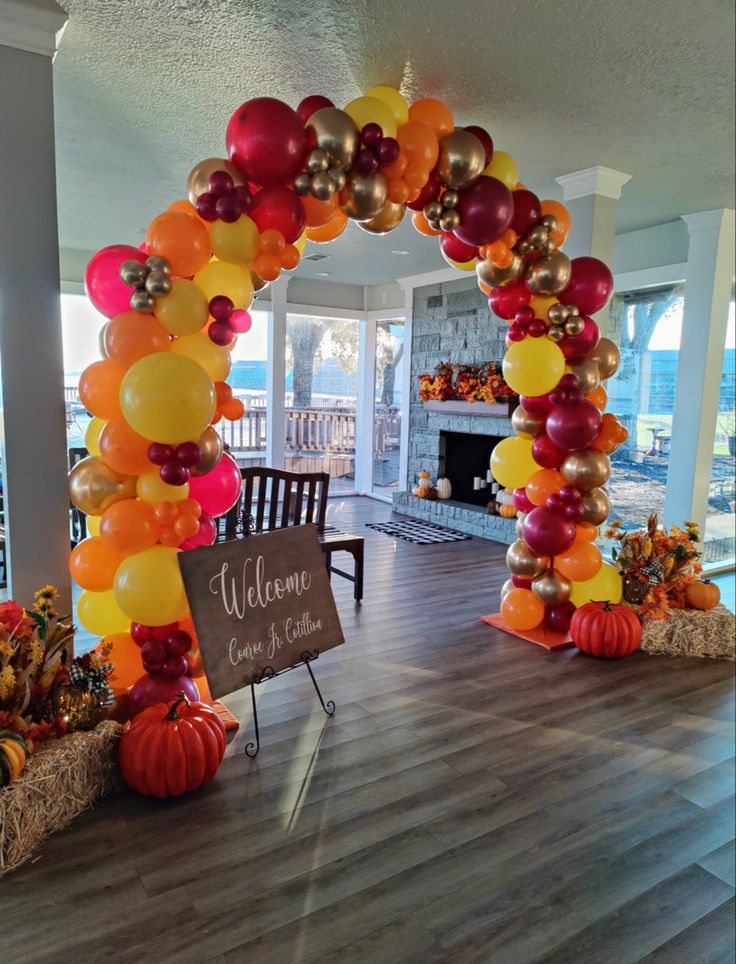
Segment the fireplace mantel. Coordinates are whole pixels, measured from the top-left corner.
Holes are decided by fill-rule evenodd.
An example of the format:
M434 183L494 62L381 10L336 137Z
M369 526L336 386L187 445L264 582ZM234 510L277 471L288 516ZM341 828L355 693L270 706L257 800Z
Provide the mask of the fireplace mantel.
M449 415L460 415L501 418L510 418L518 403L515 399L509 401L490 404L483 402L471 402L456 399L444 401L432 400L423 402L426 412Z

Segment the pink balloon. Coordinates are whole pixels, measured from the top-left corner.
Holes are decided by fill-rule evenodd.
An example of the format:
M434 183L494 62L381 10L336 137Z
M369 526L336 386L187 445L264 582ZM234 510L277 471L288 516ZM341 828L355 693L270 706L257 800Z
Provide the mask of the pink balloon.
M130 299L133 289L122 282L119 275L120 267L125 260L134 260L143 264L148 256L138 249L129 245L117 244L102 249L95 254L88 263L84 280L87 295L97 310L108 317L112 317L130 309Z
M213 517L218 517L228 512L237 502L240 495L242 482L240 470L233 458L226 452L215 467L206 475L190 478L190 497L198 501L204 512Z
M512 195L504 183L495 178L483 175L470 186L460 191L457 209L462 221L454 233L462 241L468 244L478 246L491 243L499 238L509 226L513 217L514 205Z
M566 305L576 305L584 316L592 314L602 309L608 302L613 292L614 283L612 274L607 266L601 260L591 257L585 256L572 259L572 271L570 280L567 286L559 296L559 301Z
M517 588L531 589L532 585L532 580L527 578L518 576L516 575L512 575L511 578L513 585Z
M535 508L535 504L528 499L525 488L515 488L512 495L514 507L521 512L528 512Z
M131 718L135 716L148 707L160 703L167 703L174 700L182 690L189 699L194 701L199 700L199 691L193 680L187 676L173 678L158 674L153 675L145 674L133 686L127 695L127 708Z
M601 429L602 417L600 410L593 404L584 400L557 405L553 407L546 421L546 432L550 440L558 447L570 451L576 451L588 448L597 437Z
M207 513L203 511L199 520L199 530L195 535L186 539L179 547L183 552L204 546L210 546L214 544L217 534L217 527L213 518Z
M567 336L558 343L566 358L578 358L590 354L597 346L600 340L600 329L593 319L589 317L585 317L583 330L576 335Z
M523 538L533 553L540 556L556 556L566 551L573 543L576 533L575 523L566 519L556 512L543 505L534 509L526 516L523 526Z

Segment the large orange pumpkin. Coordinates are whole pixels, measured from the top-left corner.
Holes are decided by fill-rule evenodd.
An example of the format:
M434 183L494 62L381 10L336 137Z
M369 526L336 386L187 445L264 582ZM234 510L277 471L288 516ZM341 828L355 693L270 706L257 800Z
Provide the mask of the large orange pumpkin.
M171 706L161 703L148 707L136 716L121 739L119 761L123 778L127 785L142 795L161 798L181 795L195 790L207 783L213 778L222 760L226 744L225 726L211 707L198 701L189 701L183 694Z
M606 602L589 602L576 610L570 624L570 635L576 646L584 652L597 657L610 658L621 658L629 655L637 649L641 641L642 627L640 620L632 609L626 606L613 604Z
M720 602L720 591L717 585L706 579L707 580L697 581L692 583L687 586L685 592L686 601L689 607L701 610L709 610L715 607Z

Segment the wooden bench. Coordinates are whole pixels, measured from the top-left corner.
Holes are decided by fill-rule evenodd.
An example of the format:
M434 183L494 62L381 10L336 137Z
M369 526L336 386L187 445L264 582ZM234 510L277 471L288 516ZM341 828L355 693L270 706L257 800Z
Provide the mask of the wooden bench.
M223 538L228 540L306 523L315 523L318 529L320 542L328 573L339 575L354 583L354 599L359 602L363 596L364 554L364 537L345 533L325 523L330 475L324 472L297 473L257 466L240 469L243 482L240 500L225 516ZM341 551L349 553L354 559L354 570L352 574L332 565L333 554Z

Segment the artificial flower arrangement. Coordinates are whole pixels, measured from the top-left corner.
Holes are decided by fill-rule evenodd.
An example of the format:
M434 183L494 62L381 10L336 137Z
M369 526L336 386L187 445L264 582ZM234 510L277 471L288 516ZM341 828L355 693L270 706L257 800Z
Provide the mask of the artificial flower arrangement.
M668 619L670 609L684 609L687 603L686 594L688 586L695 582L702 568L699 562L701 540L697 524L688 520L684 524L684 530L674 525L669 532L658 525L658 516L651 513L645 529L622 533L620 521L613 522L606 531L606 537L617 540L619 546L611 551L623 579L623 591L626 601L638 607L641 615L647 615L653 619Z
M422 401L443 401L458 399L472 403L478 401L488 404L494 404L499 400L517 395L504 380L497 363L493 361L486 362L480 366L464 365L454 366L448 361L437 366L433 374L425 373L419 376L419 396Z

